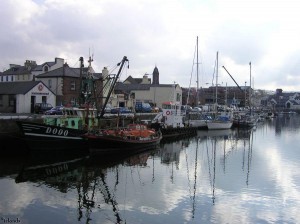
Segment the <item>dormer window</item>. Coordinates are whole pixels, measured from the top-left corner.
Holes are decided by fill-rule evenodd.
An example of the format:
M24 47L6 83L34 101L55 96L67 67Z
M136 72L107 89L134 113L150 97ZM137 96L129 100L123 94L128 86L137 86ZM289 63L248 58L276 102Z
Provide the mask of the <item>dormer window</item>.
M45 66L44 68L44 72L48 72L48 68L49 70L48 66Z

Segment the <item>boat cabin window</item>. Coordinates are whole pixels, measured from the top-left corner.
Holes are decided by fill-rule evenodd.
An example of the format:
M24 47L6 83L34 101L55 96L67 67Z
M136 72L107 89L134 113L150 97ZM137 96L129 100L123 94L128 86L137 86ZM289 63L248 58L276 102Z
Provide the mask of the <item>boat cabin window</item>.
M167 104L169 105L163 104L162 107L164 109L171 109L171 105Z

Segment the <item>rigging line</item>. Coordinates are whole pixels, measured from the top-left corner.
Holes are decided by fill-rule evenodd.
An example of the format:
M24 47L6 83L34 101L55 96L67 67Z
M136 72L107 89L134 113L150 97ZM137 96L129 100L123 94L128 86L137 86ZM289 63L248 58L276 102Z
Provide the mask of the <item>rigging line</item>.
M197 48L197 44L195 45L194 56L192 66L190 80L189 85L189 89L187 98L187 102L186 105L189 101L189 98L190 94L191 84L193 72L193 70L195 62L196 52Z
M79 64L79 60L76 59L75 61L76 61L73 65L72 67L79 67L78 64ZM67 61L67 59L65 59L67 64L68 64Z
M117 63L115 66L114 64L114 68L113 66L110 70L107 71L109 71L109 75L113 75L112 74L118 67Z
M121 71L118 78L117 83L119 79L120 82L122 76L124 73L125 68L128 69L129 65L129 62L127 61L125 62L124 63L124 67L123 65L124 70L123 68ZM125 65L128 64L127 66Z

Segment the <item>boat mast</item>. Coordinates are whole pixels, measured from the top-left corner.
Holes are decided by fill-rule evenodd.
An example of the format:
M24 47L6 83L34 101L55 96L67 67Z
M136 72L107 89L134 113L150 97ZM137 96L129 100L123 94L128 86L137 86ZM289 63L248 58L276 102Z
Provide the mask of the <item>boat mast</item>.
M249 102L250 111L251 113L251 108L252 104L251 106L252 95L251 82L252 77L251 79L251 62L249 62L250 70L250 82L249 97Z
M217 92L218 86L218 52L217 50L216 61L216 89L215 87L216 91L216 97L215 102L217 108L217 104L218 90Z
M84 72L82 72L84 65L84 61L83 57L81 57L79 58L80 64L80 80L79 78L80 85L78 97L79 97L78 102L79 100L79 106L84 103L81 102L83 102L82 91L83 86L82 84L83 76L82 78L83 74L82 73Z
M196 98L196 105L198 108L199 104L199 79L198 72L199 68L198 55L198 35L197 38L197 88L196 95L197 93Z

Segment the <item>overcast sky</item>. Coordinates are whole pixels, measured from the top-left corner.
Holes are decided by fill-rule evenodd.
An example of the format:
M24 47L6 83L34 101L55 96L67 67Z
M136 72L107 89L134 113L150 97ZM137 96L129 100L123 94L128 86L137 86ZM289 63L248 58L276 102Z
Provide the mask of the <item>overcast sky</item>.
M87 62L89 54L93 54L93 68L99 73L105 65L110 69L126 55L130 61L130 68L122 74L121 81L130 75L139 79L146 73L151 75L156 65L159 71L161 84L177 83L182 87L196 87L197 74L195 53L196 41L198 35L199 87L207 87L216 81L214 72L216 57L216 52L219 52L218 84L222 85L235 86L234 82L222 67L224 66L240 86L249 85L251 76L252 87L259 89L274 90L281 87L285 91L300 91L300 1L294 0L250 0L218 0L214 1L202 0L75 0L1 0L0 17L1 32L0 39L1 48L0 53L1 58L0 65L1 71L9 68L9 64L24 64L25 60L34 60L39 64L50 61L54 61L55 56L64 58L71 67L79 67L78 59L82 56Z

